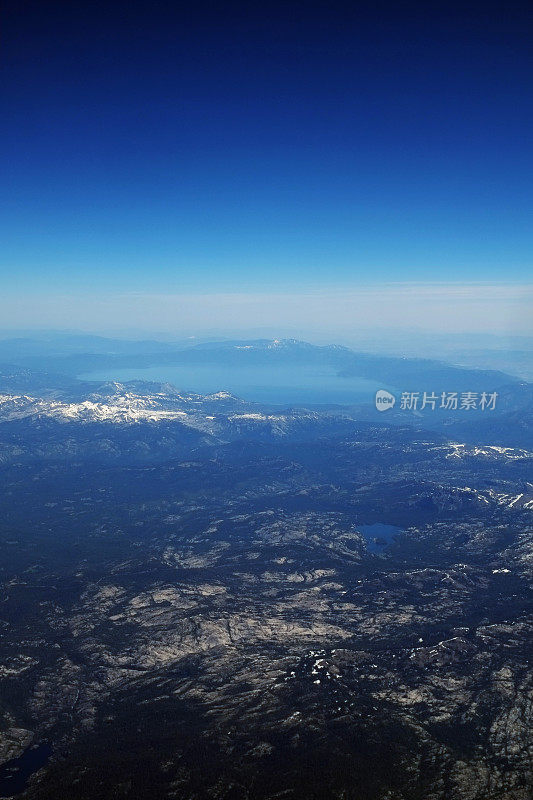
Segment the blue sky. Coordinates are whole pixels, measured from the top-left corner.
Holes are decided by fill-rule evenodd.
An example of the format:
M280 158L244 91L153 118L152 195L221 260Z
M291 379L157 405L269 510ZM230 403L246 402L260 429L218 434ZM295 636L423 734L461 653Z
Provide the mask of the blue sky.
M531 59L531 13L509 4L452 5L364 4L287 3L274 5L198 3L192 11L174 3L51 3L8 3L4 16L1 239L0 271L5 296L23 306L25 297L40 293L46 306L72 293L122 297L126 293L197 295L203 292L266 294L346 290L378 282L526 284L530 281L533 237Z

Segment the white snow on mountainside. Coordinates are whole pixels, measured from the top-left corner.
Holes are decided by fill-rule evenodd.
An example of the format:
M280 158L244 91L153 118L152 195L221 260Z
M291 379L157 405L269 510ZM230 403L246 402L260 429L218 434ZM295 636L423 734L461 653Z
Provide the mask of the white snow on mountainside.
M140 394L128 390L121 384L107 385L104 393L95 392L82 399L73 402L55 397L37 397L29 395L0 394L0 422L11 422L23 420L53 420L60 423L108 423L120 425L142 423L176 422L200 431L217 434L229 428L240 430L250 427L265 426L273 435L284 435L288 428L309 422L314 424L322 420L327 422L329 416L304 410L287 413L265 413L256 411L254 407L224 391L206 395L187 393L181 394L175 391ZM341 419L337 414L333 419Z

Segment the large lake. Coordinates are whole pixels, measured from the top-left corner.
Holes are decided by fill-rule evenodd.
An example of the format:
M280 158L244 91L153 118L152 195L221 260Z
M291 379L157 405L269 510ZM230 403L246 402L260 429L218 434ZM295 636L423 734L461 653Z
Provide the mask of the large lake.
M209 365L162 365L139 369L128 368L90 372L78 376L81 380L122 382L139 379L149 381L168 382L181 390L206 394L218 391L228 391L247 400L268 403L295 404L349 404L367 402L373 404L375 391L387 387L372 380L355 377L350 378L340 377L334 371L323 367L319 369L308 366L281 366L274 369L267 367L228 367Z

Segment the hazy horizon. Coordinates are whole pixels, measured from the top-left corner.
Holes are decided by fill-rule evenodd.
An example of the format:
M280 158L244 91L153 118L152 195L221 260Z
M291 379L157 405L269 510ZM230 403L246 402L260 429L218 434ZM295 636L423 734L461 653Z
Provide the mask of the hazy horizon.
M533 335L532 313L533 284L404 282L351 286L342 291L328 289L296 292L278 291L216 293L211 291L191 293L113 293L40 294L6 292L0 300L0 316L2 329L73 329L89 332L108 331L137 331L143 336L152 332L164 336L248 335L251 330L263 330L273 336L290 336L296 338L320 337L347 340L362 332L370 337L374 332L378 338L386 331L425 336L460 335L509 337Z

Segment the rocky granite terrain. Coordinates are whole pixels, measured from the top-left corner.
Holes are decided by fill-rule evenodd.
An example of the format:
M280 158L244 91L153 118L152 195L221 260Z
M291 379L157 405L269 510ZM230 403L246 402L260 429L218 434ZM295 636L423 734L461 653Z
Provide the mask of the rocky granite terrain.
M107 800L113 798L175 798L179 800L300 800L527 800L533 796L533 595L532 454L524 447L508 447L486 439L468 443L414 426L389 425L358 419L351 411L258 408L225 394L183 395L169 387L117 384L52 393L5 391L0 401L1 520L0 525L0 796L34 800Z

